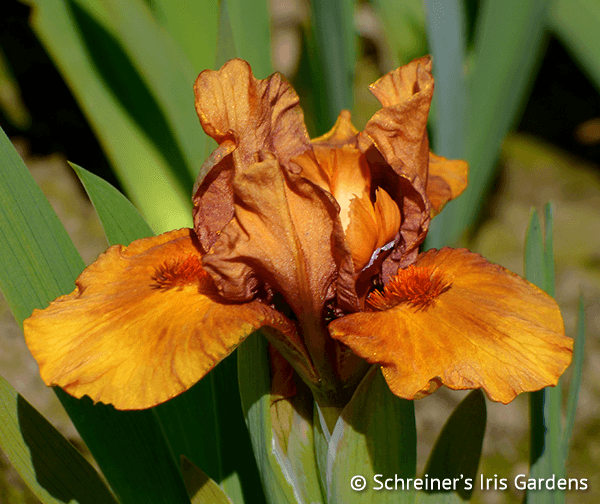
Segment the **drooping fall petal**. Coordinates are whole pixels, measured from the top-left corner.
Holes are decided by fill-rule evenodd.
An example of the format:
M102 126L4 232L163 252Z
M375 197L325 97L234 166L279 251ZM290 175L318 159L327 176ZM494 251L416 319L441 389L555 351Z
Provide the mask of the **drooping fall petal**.
M430 151L429 156L429 171L427 183L426 192L432 206L432 217L438 214L449 201L457 197L463 192L467 185L468 175L468 162L461 160L450 160L434 154Z
M36 310L24 323L26 342L39 365L42 377L47 385L58 385L75 397L90 396L93 400L112 404L119 409L142 409L161 403L189 388L225 357L248 335L263 325L273 326L285 333L293 334L293 326L286 318L258 301L242 305L227 303L219 298L210 276L202 269L198 244L192 230L182 229L151 238L137 240L127 247L112 246L79 276L75 291L57 299L44 310Z
M491 400L508 403L519 393L554 385L571 361L573 340L564 335L562 318L554 300L539 289L516 275L464 249L433 250L421 255L414 266L398 272L382 293L371 294L369 301L376 311L350 315L334 321L329 326L332 336L348 345L354 352L373 363L379 363L391 390L398 396L409 399L418 398L433 392L441 385L454 389L482 388Z

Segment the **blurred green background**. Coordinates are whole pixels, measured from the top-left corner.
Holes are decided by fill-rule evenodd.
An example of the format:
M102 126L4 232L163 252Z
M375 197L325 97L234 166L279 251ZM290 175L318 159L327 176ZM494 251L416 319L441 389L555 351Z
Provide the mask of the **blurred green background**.
M198 36L217 39L216 11L186 11L186 2L174 2L172 11L166 11L165 2L146 2L145 9L153 15L162 35L168 36L169 52L155 55L155 69L149 68L136 42L135 27L148 21L124 10L104 8L113 2L32 2L38 10L16 0L5 0L0 10L0 124L12 140L88 264L107 246L102 229L84 192L66 161L77 163L119 187L135 202L157 232L185 224L193 180L208 150L198 121L193 122L193 77L206 67L214 67L223 56L194 51ZM529 2L531 13L514 12L514 16L529 14L527 31L540 34L533 51L518 61L531 60L507 72L501 82L492 82L479 93L495 105L480 114L512 127L499 152L493 138L476 147L489 158L490 172L479 183L466 233L456 232L453 239L495 262L523 275L523 244L531 206L540 210L547 201L555 202L556 297L564 316L568 336L575 333L577 300L582 293L587 307L587 344L582 387L568 476L589 479L590 491L567 494L567 502L595 502L600 489L600 345L597 339L600 325L600 47L595 35L600 27L600 10L593 1L578 0L568 6L566 2ZM457 36L465 54L441 59L448 45L433 36L443 30L431 23L451 20L453 2L446 3L446 11L434 15L425 8L441 8L437 2L358 2L343 19L357 38L337 44L332 54L326 54L319 33L339 29L331 14L300 0L273 0L268 4L270 24L262 28L267 41L257 41L256 47L270 46L270 56L253 69L260 79L275 69L290 78L301 97L312 137L331 127L340 107L352 107L355 126L360 129L379 106L366 87L384 73L423 54L433 51L436 90L465 84L436 73L451 63L468 77L486 65L493 69L504 64L494 59L472 64L481 32L495 27L482 26L482 13L489 3L472 0L458 3L463 29ZM43 385L6 303L0 305L0 374L84 451L75 431L55 396ZM488 424L480 473L510 478L527 471L528 427L526 397L520 397L508 406L488 403ZM441 94L432 111L432 148L438 155L461 156L470 137L468 117L477 117L478 110L468 110L467 119L443 124L436 114L444 110L463 116L451 93ZM420 470L445 419L465 394L444 390L416 403ZM52 30L61 30L62 17L52 15L57 5L65 6L80 28L90 68L89 81L78 81L57 51L69 40L52 39ZM36 502L0 453L0 502ZM335 66L350 54L356 59L354 77L343 92L324 77L319 65ZM152 71L160 71L162 59L181 58L183 93L153 81ZM475 492L475 502L520 502L522 495L515 491ZM489 51L530 51L525 41L496 39ZM168 198L179 201L163 215L152 214ZM512 89L518 99L494 102L496 87L510 97ZM114 98L114 112L100 99L107 89ZM147 172L153 162L170 166L168 172ZM195 31L181 16L195 16ZM184 118L161 109L188 111ZM442 238L433 237L430 244L438 247ZM130 190L146 183L137 195ZM229 12L234 28L236 12ZM151 40L145 48L152 56ZM129 173L119 165L129 163ZM472 169L478 168L470 156Z

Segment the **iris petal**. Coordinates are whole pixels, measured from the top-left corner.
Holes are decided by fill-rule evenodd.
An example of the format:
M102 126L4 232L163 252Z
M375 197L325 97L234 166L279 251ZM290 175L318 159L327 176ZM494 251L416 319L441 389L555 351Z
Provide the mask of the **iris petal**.
M259 302L238 305L224 302L218 296L212 281L201 265L198 244L191 230L183 229L151 238L137 240L127 247L118 245L110 248L79 276L75 291L54 301L44 310L36 310L24 325L26 341L40 368L40 372L47 385L58 385L75 397L90 396L93 400L112 404L118 409L142 409L161 403L191 387L237 346L248 335L263 325L270 325L291 334L294 328L286 318Z
M558 306L552 298L527 281L465 249L445 249L424 253L417 260L411 277L403 275L402 282L394 289L392 278L387 295L389 310L355 314L333 321L329 326L332 336L346 344L356 353L370 362L381 364L383 373L392 391L401 398L414 399L431 393L441 385L454 389L482 388L491 400L508 403L519 393L554 385L571 361L573 340L564 335L564 327Z
M463 192L467 185L468 173L468 165L466 161L460 160L450 160L434 154L430 151L429 156L429 171L426 192L432 206L432 216L437 215L449 201L457 197Z

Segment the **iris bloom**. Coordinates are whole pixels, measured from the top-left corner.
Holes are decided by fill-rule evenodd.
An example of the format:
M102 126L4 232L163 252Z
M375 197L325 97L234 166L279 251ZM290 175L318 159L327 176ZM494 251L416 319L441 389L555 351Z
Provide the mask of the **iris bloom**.
M432 250L418 255L431 219L466 187L467 164L438 157L429 151L426 123L433 90L430 58L421 58L382 77L370 87L383 106L359 133L344 110L330 133L310 141L296 93L279 74L257 81L245 61L231 60L218 71L202 71L195 84L196 106L203 130L220 144L204 164L205 177L194 187L194 227L111 247L79 276L75 291L52 302L46 310L36 310L25 323L25 338L47 385L57 385L76 397L86 395L122 410L152 407L189 389L250 334L261 327L274 348L272 360L287 380L294 371L307 383L322 407L343 407L371 363L380 366L393 394L408 399L423 397L443 385L453 389L482 388L491 400L507 403L518 394L555 384L572 359L572 339L565 337L562 319L555 301L529 282L465 249Z

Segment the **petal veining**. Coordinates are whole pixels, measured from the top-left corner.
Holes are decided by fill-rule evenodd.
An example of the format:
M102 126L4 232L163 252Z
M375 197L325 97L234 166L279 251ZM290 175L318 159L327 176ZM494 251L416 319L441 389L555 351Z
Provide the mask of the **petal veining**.
M370 362L381 364L383 373L392 391L401 398L414 399L431 393L441 385L454 389L482 388L491 400L508 403L519 393L554 385L571 361L573 340L564 335L564 327L558 306L552 298L527 281L467 250L442 249L429 251L421 255L414 266L421 272L407 272L404 281L418 283L418 276L430 286L397 286L396 302L373 304L385 310L350 315L334 321L329 325L332 336L346 344L356 353ZM383 298L394 302L393 296L383 294ZM426 293L433 294L430 298L417 298ZM411 290L416 297L411 301Z
M42 377L48 385L57 385L76 397L89 396L94 400L112 404L119 409L136 409L147 408L165 401L189 388L225 357L248 335L263 325L269 325L291 334L294 326L284 317L258 301L240 305L222 302L210 277L203 269L197 242L191 230L184 229L136 241L127 247L118 245L110 248L79 276L75 291L56 300L43 310L36 310L24 325L26 341L39 366Z

